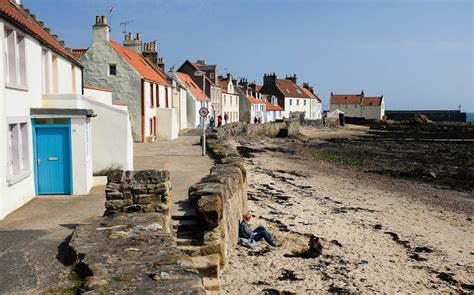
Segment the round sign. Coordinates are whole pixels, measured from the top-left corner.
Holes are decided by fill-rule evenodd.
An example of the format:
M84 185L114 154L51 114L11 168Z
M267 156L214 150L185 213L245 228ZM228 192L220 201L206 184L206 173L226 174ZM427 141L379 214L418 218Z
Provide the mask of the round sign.
M200 107L199 114L201 117L206 117L209 113L208 109L206 107L202 107L201 109Z

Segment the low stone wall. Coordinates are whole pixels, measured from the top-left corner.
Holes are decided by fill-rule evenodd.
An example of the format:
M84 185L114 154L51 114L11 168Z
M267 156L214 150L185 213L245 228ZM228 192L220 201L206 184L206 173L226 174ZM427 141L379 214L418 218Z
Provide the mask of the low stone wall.
M107 177L105 212L104 215L108 215L120 213L144 212L142 213L159 212L168 214L171 196L170 171L145 170L136 172L130 171L115 170L109 173Z
M285 120L287 121L276 123L254 124L249 124L241 122L237 122L225 125L213 130L217 133L217 139L225 140L233 136L245 135L254 136L282 137L293 136L299 134L300 130L300 122L297 120Z
M177 245L171 231L170 205L171 193L170 175L168 171L146 170L137 172L116 170L109 173L107 178L105 210L104 216L89 224L80 225L75 229L69 244L74 255L75 264L74 271L78 274L82 281L81 289L78 293L90 291L95 294L205 294L202 276L196 267L191 257L180 250Z
M217 134L213 134L207 141L208 150L216 160L217 164L211 168L210 175L204 178L198 183L192 186L189 190L189 200L196 209L198 221L203 228L204 226L203 243L201 250L201 255L205 255L218 254L220 258L220 265L224 266L227 258L228 248L236 246L238 239L238 226L242 216L248 210L246 170L243 158L228 144L218 139Z

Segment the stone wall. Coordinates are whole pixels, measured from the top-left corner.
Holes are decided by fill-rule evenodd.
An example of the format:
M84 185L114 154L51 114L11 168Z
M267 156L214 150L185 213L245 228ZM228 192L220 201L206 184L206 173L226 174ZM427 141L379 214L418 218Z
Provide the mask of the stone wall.
M254 124L249 124L242 122L237 122L225 125L221 127L215 129L218 139L225 140L233 136L245 135L252 136L284 137L297 135L300 131L300 122L297 120L287 120L285 121L276 123Z
M196 209L198 221L205 230L203 236L203 244L201 252L206 255L215 254L219 254L221 266L225 265L228 249L235 246L238 240L238 225L243 213L248 210L246 169L243 158L238 154L236 150L227 143L218 139L216 134L212 134L207 142L208 150L218 163L211 168L210 175L204 178L189 189L189 200Z
M171 196L171 192L170 175L169 171L145 170L136 172L130 171L115 170L110 172L107 177L106 196L106 201L105 205L106 209L104 215L109 215L119 213L123 213L144 212L142 213L158 212L168 214Z

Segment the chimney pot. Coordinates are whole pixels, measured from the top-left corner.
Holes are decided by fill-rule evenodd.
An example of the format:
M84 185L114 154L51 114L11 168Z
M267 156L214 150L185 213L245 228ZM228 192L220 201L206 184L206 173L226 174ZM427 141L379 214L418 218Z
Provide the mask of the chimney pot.
M96 16L96 24L100 24L101 23L101 19L100 16Z
M137 33L136 36L136 40L141 40L141 38L140 33Z
M106 25L107 23L107 17L105 16L101 16L101 24L102 24Z

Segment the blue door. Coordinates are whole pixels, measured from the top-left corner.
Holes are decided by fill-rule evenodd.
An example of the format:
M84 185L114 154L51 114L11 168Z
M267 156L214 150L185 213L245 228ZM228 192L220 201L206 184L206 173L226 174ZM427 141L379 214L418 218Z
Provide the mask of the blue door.
M71 176L70 127L43 126L39 125L35 128L36 144L36 162L37 190L38 194L71 194Z

